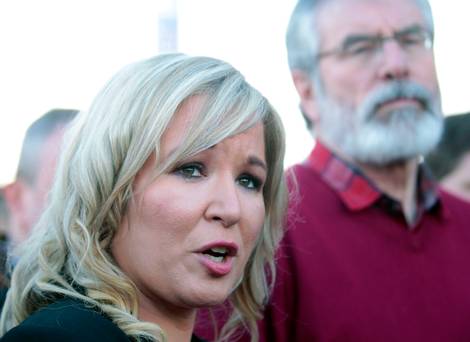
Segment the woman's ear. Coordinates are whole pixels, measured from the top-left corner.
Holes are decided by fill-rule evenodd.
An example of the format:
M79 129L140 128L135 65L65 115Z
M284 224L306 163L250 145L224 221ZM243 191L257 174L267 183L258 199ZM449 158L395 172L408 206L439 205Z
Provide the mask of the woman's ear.
M311 78L305 71L295 69L291 71L291 75L296 89L299 95L301 108L305 116L313 122L314 124L318 121L319 117L315 99L315 96L313 86L313 82Z

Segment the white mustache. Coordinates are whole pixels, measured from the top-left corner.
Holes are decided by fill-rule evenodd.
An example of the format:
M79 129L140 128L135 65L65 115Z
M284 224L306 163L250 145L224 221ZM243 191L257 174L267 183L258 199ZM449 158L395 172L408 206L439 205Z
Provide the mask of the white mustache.
M368 95L359 109L360 116L366 120L367 120L373 117L378 108L387 102L399 99L412 99L418 101L423 107L423 111L427 112L431 114L436 114L434 106L433 96L429 90L422 86L412 81L392 81L392 82L384 85L378 88Z

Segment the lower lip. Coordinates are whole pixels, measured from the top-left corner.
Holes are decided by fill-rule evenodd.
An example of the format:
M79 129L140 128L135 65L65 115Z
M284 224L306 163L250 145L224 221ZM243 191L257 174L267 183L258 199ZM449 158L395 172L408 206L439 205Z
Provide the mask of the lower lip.
M392 110L404 107L412 107L419 108L420 106L420 102L414 99L398 99L387 102L386 102L380 106L384 109Z
M220 277L230 273L233 267L233 257L228 256L221 262L217 262L211 259L211 258L204 254L200 253L199 255L198 253L199 260L205 267L211 275L217 276Z

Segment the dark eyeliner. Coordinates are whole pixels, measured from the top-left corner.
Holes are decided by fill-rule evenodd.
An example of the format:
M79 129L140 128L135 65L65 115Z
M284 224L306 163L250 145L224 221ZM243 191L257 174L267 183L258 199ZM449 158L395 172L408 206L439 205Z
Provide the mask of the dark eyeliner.
M238 183L244 187L249 190L256 191L260 191L263 185L263 184L262 180L258 177L248 173L245 173L239 176L238 179ZM242 184L240 181L240 180L244 178L247 179L253 183L253 188L251 188Z
M174 169L173 173L174 173L186 179L196 179L204 176L205 174L205 169L203 164L198 162L187 162L189 163L184 163L179 165Z

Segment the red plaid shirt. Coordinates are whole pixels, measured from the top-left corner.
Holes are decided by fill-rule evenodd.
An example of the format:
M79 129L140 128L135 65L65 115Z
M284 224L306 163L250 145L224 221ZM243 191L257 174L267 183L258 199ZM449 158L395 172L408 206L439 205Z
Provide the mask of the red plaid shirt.
M308 162L313 169L318 172L324 181L337 192L343 202L350 210L355 211L362 210L374 205L379 205L392 215L399 215L403 216L403 211L400 202L383 193L357 168L338 157L324 146L321 142L317 141L315 147L309 157ZM437 185L429 171L424 164L420 164L418 171L418 198L416 219L412 226L413 227L417 225L424 212L437 209L440 203L438 194Z

